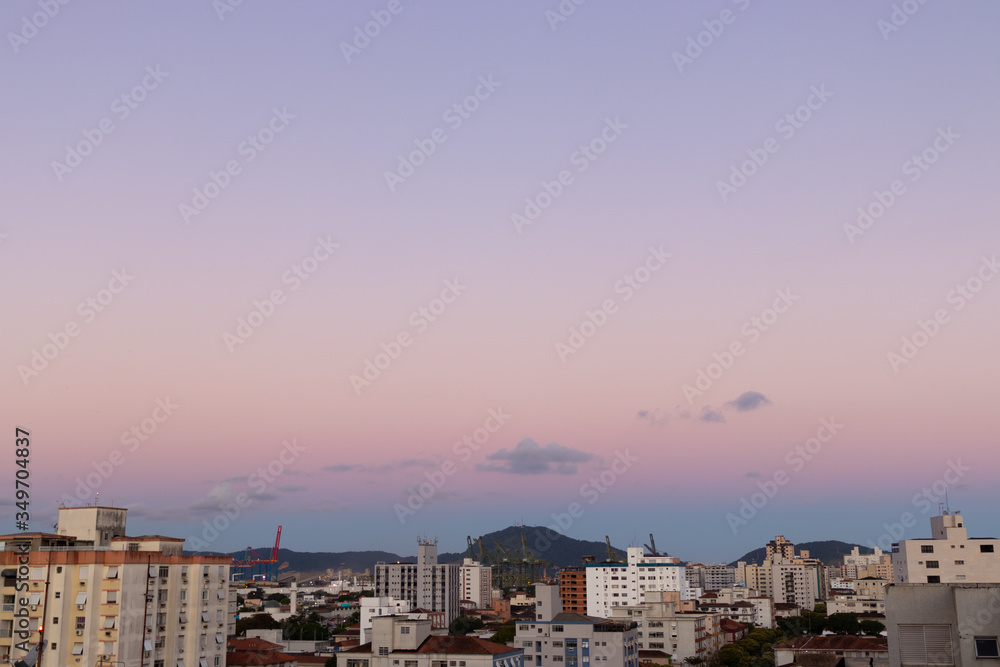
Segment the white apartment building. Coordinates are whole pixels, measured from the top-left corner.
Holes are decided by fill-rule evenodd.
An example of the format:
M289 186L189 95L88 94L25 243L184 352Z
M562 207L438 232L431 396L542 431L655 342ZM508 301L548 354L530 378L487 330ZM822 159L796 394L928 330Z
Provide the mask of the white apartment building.
M436 543L421 539L418 543L417 564L387 564L383 562L377 563L375 569L375 597L391 597L409 601L413 610L424 610L443 613L445 628L460 614L461 585L459 564L437 564L438 550Z
M895 583L1000 583L1000 540L993 538L968 538L962 515L958 511L930 518L932 538L903 540L892 546L892 560Z
M3 605L0 609L0 651L12 662L21 658L32 645L43 644L39 667L93 667L100 664L145 667L222 667L225 663L226 637L235 624L230 612L236 600L228 585L231 557L182 555L183 539L156 536L126 537L125 530L126 509L105 507L60 508L57 533L23 533L1 536Z
M536 596L536 620L517 622L514 646L523 650L526 667L639 667L637 625L633 622L617 622L579 614L562 612L561 599L558 586L539 585L535 586Z
M828 615L843 613L862 614L885 614L885 600L865 597L852 594L839 594L834 596L826 601Z
M682 604L678 592L646 592L643 603L633 606L612 608L611 620L625 623L634 622L637 626L637 640L639 650L660 650L672 656L675 662L690 658L709 658L724 644L724 636L720 629L721 615L715 613L681 609ZM690 602L685 606L694 606Z
M685 565L676 558L665 556L646 556L642 547L629 547L627 551L627 563L586 563L587 615L600 618L611 618L611 608L619 606L635 606L641 602L646 591L678 591L684 600L696 600L702 591L692 586L687 581Z
M426 619L412 619L389 616L373 617L372 642L341 652L338 662L346 667L524 667L524 654L521 650L469 636L445 636L431 635L431 621Z
M392 597L362 597L360 601L360 644L366 644L372 640L371 636L372 622L375 617L394 615L400 616L407 615L412 609L412 604L407 600L398 600Z
M485 566L471 558L465 558L460 568L461 590L461 599L473 602L477 608L489 608L492 604L492 570L491 566Z
M714 591L707 592L699 599L697 607L698 611L712 611L718 613L723 617L745 624L751 623L758 627L769 629L775 628L775 613L774 602L770 597L759 595L757 591L743 586L735 586Z

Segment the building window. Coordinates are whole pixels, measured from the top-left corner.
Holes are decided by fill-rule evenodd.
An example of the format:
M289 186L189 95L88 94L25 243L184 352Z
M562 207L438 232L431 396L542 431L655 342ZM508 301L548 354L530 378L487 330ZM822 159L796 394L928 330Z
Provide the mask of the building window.
M86 616L77 616L76 619L76 630L84 630L86 622Z
M933 545L921 545L921 553L933 553L934 551Z
M107 591L107 604L117 604L117 595L118 591Z
M996 659L1000 658L1000 646L997 637L976 637L975 642L976 658L989 658Z
M991 544L982 544L984 545L980 545L980 552L983 553L993 553L994 551L994 546Z
M414 660L405 660L404 663L404 667L417 667L418 661Z
M403 634L410 634L410 627L408 626L402 626L400 629L400 633Z
M555 632L563 632L565 628L561 625L555 625L553 626L552 627L552 631Z
M939 568L939 562L937 561L927 561L926 563L926 567L929 568L934 569Z
M160 578L167 578L169 574L169 567L167 566L159 566L159 570L158 573Z
M389 647L387 646L380 646L378 649L378 654L381 656L387 656L389 653Z
M928 576L928 580L927 583L940 583L940 576Z

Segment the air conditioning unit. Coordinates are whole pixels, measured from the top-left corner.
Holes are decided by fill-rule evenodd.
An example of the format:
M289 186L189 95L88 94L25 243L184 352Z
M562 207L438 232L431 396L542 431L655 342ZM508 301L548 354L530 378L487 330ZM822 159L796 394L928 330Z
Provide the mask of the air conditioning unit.
M78 636L82 636L83 634L83 630L78 630L80 629L76 630L76 635Z
M35 611L37 610L37 606L35 605L31 605L30 608L31 611Z
M78 610L83 610L85 609L85 605L80 604L82 605L77 605Z

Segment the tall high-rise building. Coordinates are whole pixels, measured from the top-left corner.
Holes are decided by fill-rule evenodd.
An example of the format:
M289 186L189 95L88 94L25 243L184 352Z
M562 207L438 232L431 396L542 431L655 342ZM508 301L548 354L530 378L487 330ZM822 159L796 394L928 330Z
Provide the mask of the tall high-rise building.
M563 611L569 613L587 614L587 586L586 567L582 566L563 567L559 572L559 589Z
M10 662L20 659L34 645L43 644L38 667L121 665L128 667L221 667L225 664L226 637L233 627L229 584L230 556L183 556L183 539L158 536L128 537L125 532L125 508L93 507L60 508L57 533L22 533L0 536L2 567L3 605L0 609L0 650Z
M396 599L409 601L414 611L425 610L433 612L443 612L445 627L460 614L460 594L461 590L460 569L459 564L437 564L438 550L436 541L420 540L418 544L417 564L387 564L383 562L377 563L375 569L375 597L392 597Z

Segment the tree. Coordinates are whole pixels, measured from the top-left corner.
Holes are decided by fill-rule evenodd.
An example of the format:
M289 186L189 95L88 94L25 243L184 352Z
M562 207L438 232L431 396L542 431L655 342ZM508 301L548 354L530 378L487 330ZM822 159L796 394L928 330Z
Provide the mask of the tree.
M513 641L516 635L516 629L514 624L510 623L502 626L490 639L491 642L506 645Z
M451 623L449 627L449 635L455 636L468 634L468 633L481 628L485 625L481 618L461 615L455 618Z
M337 667L337 655L335 654L328 658L325 663L325 667Z
M268 613L258 613L245 618L241 618L236 621L236 635L241 636L245 636L247 630L264 629L279 629L283 626Z
M718 656L722 664L728 667L748 667L751 663L750 655L741 647L734 644L729 644L722 647L718 652Z
M817 603L814 608L813 612L825 615L827 614L827 607L825 603Z
M878 621L870 619L865 619L860 621L860 629L865 635L872 636L878 635L885 630L885 625Z
M290 604L290 598L280 593L275 593L267 596L265 599L279 602L279 604Z
M861 629L860 625L856 616L852 614L843 613L841 614L835 614L829 617L827 621L827 629L841 635L855 635L860 633Z
M307 614L299 614L288 618L283 626L283 639L290 640L323 641L328 640L330 635L329 629L319 616L315 612Z

